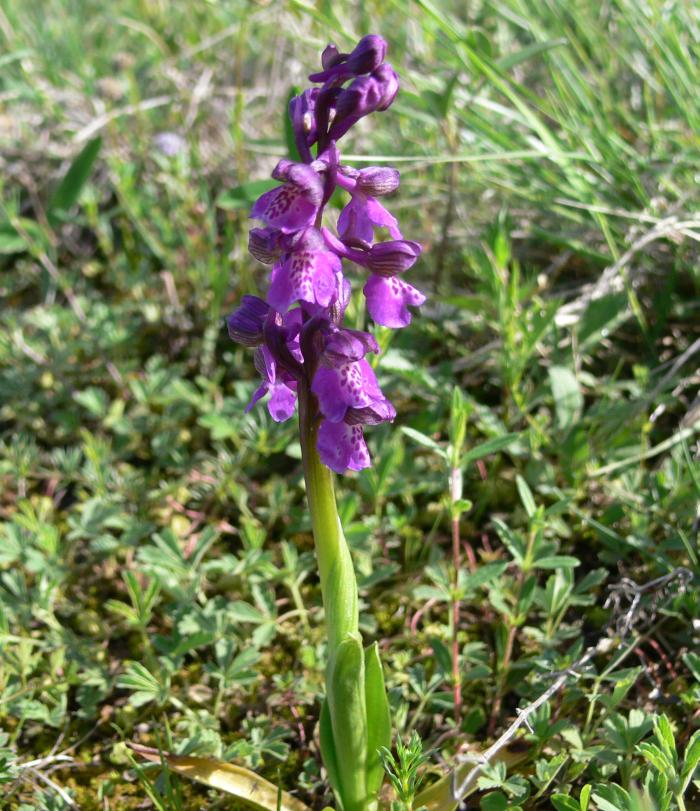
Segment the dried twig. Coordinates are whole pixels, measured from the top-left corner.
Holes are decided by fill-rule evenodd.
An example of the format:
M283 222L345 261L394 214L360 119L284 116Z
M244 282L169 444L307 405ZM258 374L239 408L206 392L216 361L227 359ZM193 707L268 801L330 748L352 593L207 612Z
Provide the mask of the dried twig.
M668 586L672 583L678 582L680 591L685 589L694 576L689 569L681 567L666 575L640 585L628 578L624 578L617 583L609 587L609 596L604 604L604 608L612 607L613 615L616 619L616 632L624 638L641 619L652 622L657 611L659 602L666 594ZM643 596L650 593L654 595L649 606L642 606L641 601ZM629 601L629 606L625 608L624 601Z
M576 323L589 303L623 287L623 273L634 257L650 244L658 240L667 239L677 241L686 237L700 242L700 236L696 229L700 228L700 219L682 219L675 216L658 221L656 225L636 240L622 256L605 270L595 283L586 287L581 296L559 308L555 317L558 326L569 326Z
M105 112L95 117L90 123L85 126L75 134L74 140L79 143L88 140L117 118L133 115L142 112L173 103L173 97L168 95L163 95L141 101L135 104L131 104Z
M675 583L679 592L683 592L694 576L688 568L680 567L666 575L640 585L627 577L609 588L609 594L604 607L612 607L612 614L607 630L614 628L617 635L623 639L642 621L651 622L656 615L661 599L668 594L668 588ZM564 671L554 674L555 680L537 699L523 708L516 710L517 717L498 739L483 753L459 757L461 763L476 761L475 765L460 784L457 783L457 769L453 770L451 791L453 800L460 803L483 769L514 737L522 725L530 729L529 719L536 711L565 685L569 678L580 678L580 671L596 654L609 652L613 640L606 633L595 645L588 647L577 661ZM644 606L641 599L646 595L653 595L650 604Z

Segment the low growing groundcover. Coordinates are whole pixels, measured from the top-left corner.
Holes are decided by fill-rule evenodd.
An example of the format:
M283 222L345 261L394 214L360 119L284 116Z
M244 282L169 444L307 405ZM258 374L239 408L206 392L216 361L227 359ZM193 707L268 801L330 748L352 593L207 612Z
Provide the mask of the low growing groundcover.
M0 6L0 320L0 809L242 809L251 792L259 807L361 809L375 801L385 809L451 808L658 811L697 808L700 758L699 405L698 147L700 38L693 9L682 4L505 0L466 8L461 2L228 3L33 1ZM326 569L321 546L338 523L326 497L333 479L342 543ZM315 273L311 287L287 284L302 252ZM246 411L261 379L267 400Z

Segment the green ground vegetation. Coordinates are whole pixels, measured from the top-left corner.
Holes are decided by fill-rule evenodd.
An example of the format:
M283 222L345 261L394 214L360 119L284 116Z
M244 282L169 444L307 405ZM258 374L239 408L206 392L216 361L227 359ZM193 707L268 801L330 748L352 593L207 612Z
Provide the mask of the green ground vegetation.
M368 433L374 468L339 482L340 508L359 574L363 636L380 642L397 735L419 760L415 732L424 743L423 787L459 755L484 749L590 645L597 651L518 733L505 758L482 772L467 807L620 811L700 807L695 779L700 721L700 599L698 595L700 240L700 15L684 0L499 0L468 3L446 0L342 2L222 0L0 0L0 709L0 807L24 811L234 808L229 799L132 761L126 741L219 757L253 768L317 808L331 801L322 778L317 727L326 653L295 424L274 425L264 410L242 412L256 384L251 355L229 341L222 320L242 295L262 289L267 271L247 255L247 208L288 146L282 110L330 39L346 47L367 31L383 34L404 86L394 108L357 128L346 161L396 165L404 182L389 206L400 215L404 234L426 246L411 279L430 298L408 331L380 333L379 378L400 416ZM398 786L401 776L408 749L384 756ZM349 310L357 327L365 322L359 299ZM625 580L660 583L637 593Z

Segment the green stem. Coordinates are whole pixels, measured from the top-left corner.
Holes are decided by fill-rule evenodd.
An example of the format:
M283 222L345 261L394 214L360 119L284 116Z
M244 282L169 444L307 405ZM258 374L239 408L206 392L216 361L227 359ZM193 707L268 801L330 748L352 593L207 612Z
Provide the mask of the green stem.
M300 433L307 493L319 569L329 649L326 677L327 702L321 716L321 736L323 757L334 789L344 811L366 811L370 805L368 781L368 736L364 653L359 628L357 585L351 556L343 534L336 506L332 473L321 461L316 448L318 430L317 403L307 384L301 382L299 386Z
M339 644L350 634L357 633L359 628L357 585L352 561L337 512L332 473L321 461L316 448L318 422L315 418L317 411L315 398L305 385L299 384L300 433L307 495L318 563L329 645L329 656L332 662Z

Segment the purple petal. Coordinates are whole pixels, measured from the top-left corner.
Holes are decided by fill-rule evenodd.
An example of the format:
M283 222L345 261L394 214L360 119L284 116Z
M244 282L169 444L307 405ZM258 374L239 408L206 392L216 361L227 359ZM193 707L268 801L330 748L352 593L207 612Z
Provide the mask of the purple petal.
M386 399L379 399L374 401L371 405L359 409L349 408L346 413L345 420L349 425L375 425L386 421L393 422L396 416L396 411L392 403Z
M318 434L317 447L322 462L337 473L343 473L348 469L357 471L370 466L370 459L368 450L363 436L362 429L359 425L351 426L343 422L334 423L324 419L321 423Z
M367 197L367 206L366 208L368 217L376 227L386 227L394 240L402 240L402 235L399 229L397 219L375 199L372 197Z
M398 240L402 239L397 220L375 199L360 193L356 193L342 211L338 220L338 233L345 242L369 246L374 240L374 227L387 227L393 239Z
M422 251L422 246L418 242L400 239L377 243L371 247L364 258L364 263L372 272L385 276L391 276L404 272L414 264Z
M335 329L327 336L323 354L331 363L336 364L361 360L368 352L379 353L379 346L375 338L370 334L362 331L347 329Z
M264 382L254 393L250 401L243 411L248 414L257 403L267 392L270 386L269 382Z
M313 224L319 206L311 201L302 188L292 183L286 183L265 193L255 203L251 210L251 218L260 219L269 227L276 228L285 233L291 233L305 228Z
M425 297L420 291L395 276L391 277L372 275L365 285L363 291L366 297L368 310L374 321L383 326L394 328L400 328L409 325L412 317L407 305L419 306L424 303Z
M340 269L340 261L336 255L328 251L315 251L299 250L285 256L283 261L273 267L271 284L268 296L269 304L278 312L285 312L294 301L302 301L327 307L338 290L338 279L337 274Z
M389 63L384 63L371 73L372 77L381 85L381 99L376 109L380 111L386 110L393 102L399 90L399 80L398 76Z
M331 422L338 422L343 419L348 408L358 408L370 405L377 399L384 399L371 366L364 360L341 364L333 368L321 366L317 371L312 384L312 392L317 396L322 414Z
M273 355L267 346L264 345L256 349L254 356L254 364L264 381L270 384L274 383L276 379L276 363Z
M263 326L270 306L257 296L244 295L237 310L227 318L228 335L235 341L245 346L252 347L259 345L263 339Z
M296 393L285 384L279 383L271 387L271 396L267 404L268 410L273 420L277 422L282 422L292 417L295 411L296 401Z
M252 228L249 234L249 241L248 245L249 251L254 257L265 264L272 264L279 256L281 252L279 245L279 239L280 233L275 229L267 228Z
M360 170L357 177L357 189L366 194L374 196L380 196L392 193L398 188L400 181L400 175L398 170L389 167L371 166Z

